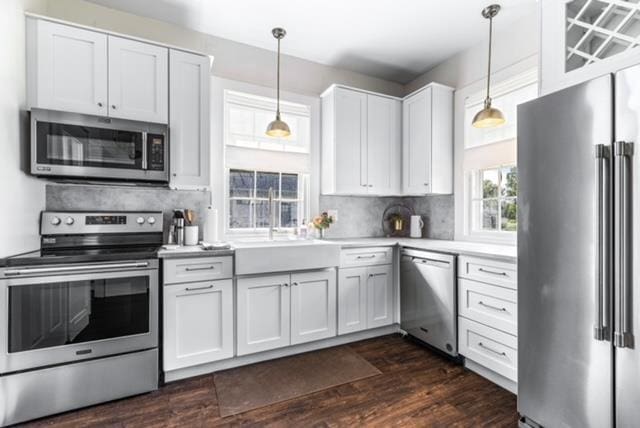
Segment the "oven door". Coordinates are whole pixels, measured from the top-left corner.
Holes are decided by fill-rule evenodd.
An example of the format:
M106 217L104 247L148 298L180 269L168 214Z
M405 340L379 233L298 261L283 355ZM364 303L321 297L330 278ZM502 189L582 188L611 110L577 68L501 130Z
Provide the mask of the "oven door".
M166 138L166 126L162 125L90 116L33 109L31 116L32 163L31 170L33 175L105 178L109 179L155 181L168 181L168 150Z
M158 260L84 265L66 265L3 270L5 279L0 280L0 303L2 318L0 322L0 373L4 374L46 366L141 350L156 348L158 343Z

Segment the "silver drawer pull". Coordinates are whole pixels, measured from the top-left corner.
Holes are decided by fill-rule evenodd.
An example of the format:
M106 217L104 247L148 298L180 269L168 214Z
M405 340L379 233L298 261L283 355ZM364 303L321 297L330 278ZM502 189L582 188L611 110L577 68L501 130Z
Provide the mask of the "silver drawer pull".
M507 273L505 272L498 272L482 268L478 268L479 271L482 272L495 275L502 276L507 276Z
M196 287L188 287L184 289L187 291L194 291L210 289L214 287L214 285L208 285L210 286Z
M192 268L188 267L184 270L188 272L193 271L199 271L208 270L212 270L216 267L212 266L208 266L206 267Z
M371 255L367 256L357 256L357 259L371 259L377 257L374 255Z
M479 301L478 304L487 308L502 312L507 312L507 309L503 307L502 308L484 303L483 301Z
M493 353L500 356L506 357L508 355L504 352L501 352L494 349L485 345L481 342L479 342L478 345L479 346L484 349Z

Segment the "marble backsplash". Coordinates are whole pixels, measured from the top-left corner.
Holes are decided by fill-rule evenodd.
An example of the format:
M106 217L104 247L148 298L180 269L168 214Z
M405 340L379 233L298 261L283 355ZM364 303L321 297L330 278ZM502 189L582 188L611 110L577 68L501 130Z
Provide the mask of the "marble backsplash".
M452 240L454 236L454 195L433 195L421 197L364 197L342 196L320 196L320 211L338 210L338 221L325 233L328 238L380 237L384 235L382 223L382 217L385 210L391 204L401 203L413 209L416 215L421 215L425 225L423 232L423 238Z
M170 221L173 216L173 210L179 208L188 208L194 210L196 214L196 223L205 218L206 211L210 201L210 192L181 190L172 190L165 188L124 186L112 185L56 184L51 183L46 185L46 210L104 211L162 211L164 215L164 230L166 235ZM199 233L201 238L203 232L201 227Z

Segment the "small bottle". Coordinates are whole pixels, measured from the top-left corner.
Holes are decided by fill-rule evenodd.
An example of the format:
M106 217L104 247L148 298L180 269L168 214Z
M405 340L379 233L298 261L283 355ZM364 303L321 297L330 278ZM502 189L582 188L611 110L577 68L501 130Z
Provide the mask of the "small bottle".
M303 219L302 223L299 228L298 234L300 239L307 239L308 235L308 231L306 223L306 220Z

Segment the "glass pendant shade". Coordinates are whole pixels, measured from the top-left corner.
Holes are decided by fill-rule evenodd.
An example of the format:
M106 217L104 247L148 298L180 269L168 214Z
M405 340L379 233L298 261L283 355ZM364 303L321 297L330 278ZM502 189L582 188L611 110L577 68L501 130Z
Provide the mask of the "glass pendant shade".
M506 120L503 114L499 109L492 107L490 98L485 101L484 108L481 110L474 116L472 124L475 128L490 128L500 126L504 124Z

